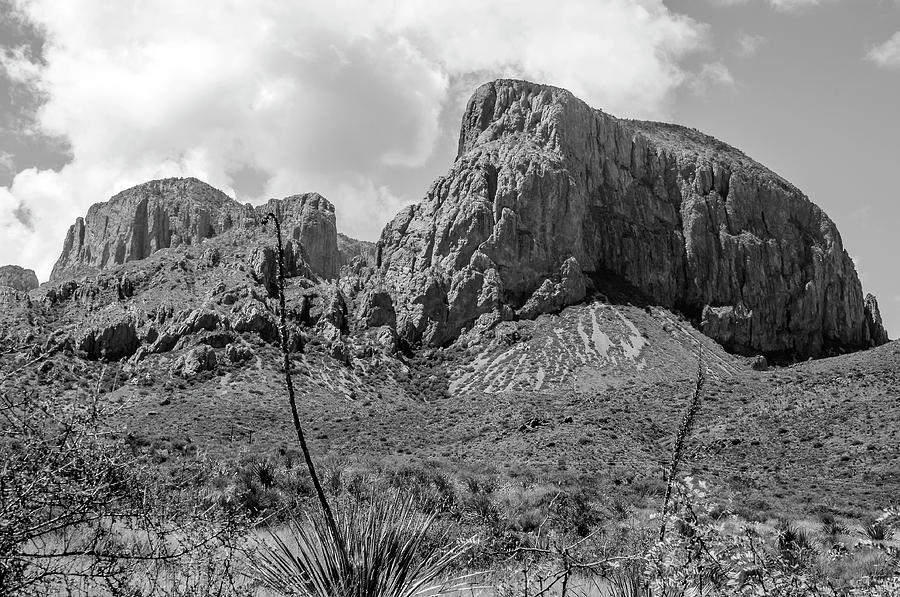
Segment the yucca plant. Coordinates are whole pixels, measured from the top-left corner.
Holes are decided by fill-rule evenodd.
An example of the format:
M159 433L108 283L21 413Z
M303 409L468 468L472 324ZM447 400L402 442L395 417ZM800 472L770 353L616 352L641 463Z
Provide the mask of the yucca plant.
M883 519L876 519L862 524L862 534L868 541L888 541L892 539L894 534L893 530L889 524Z
M284 595L307 597L408 597L439 594L454 588L438 580L465 550L465 544L450 545L443 549L434 546L427 536L436 514L424 515L416 510L413 499L390 493L386 496L364 502L356 501L347 507L338 510L335 520L338 532L334 533L322 516L308 514L304 520L292 520L286 533L270 532L270 542L261 547L253 561L258 579L271 589Z

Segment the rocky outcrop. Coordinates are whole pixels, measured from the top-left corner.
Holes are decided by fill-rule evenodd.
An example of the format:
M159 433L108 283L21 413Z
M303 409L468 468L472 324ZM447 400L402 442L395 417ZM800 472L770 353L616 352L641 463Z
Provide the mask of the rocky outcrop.
M232 326L234 330L239 333L254 333L260 336L265 342L273 343L277 341L279 337L279 331L275 321L275 317L267 310L264 304L257 300L247 300L234 316Z
M192 377L204 371L214 371L217 367L217 359L215 351L211 347L204 345L200 345L178 357L172 367L172 372L187 378Z
M357 320L362 321L367 327L374 328L383 326L396 327L396 314L391 295L383 288L373 288L364 292L361 298L359 308L356 316Z
M278 267L277 248L273 246L260 246L255 248L250 257L249 266L254 279L266 288L270 296L277 297L278 279ZM302 245L298 241L288 240L283 249L283 254L285 274L286 278L297 276L314 277L314 272L307 262L307 256Z
M337 277L341 263L338 246L334 205L317 193L309 193L278 199L272 199L266 204L255 208L257 219L262 220L270 211L280 216L282 231L285 243L291 240L302 244L306 259L313 271L323 278L332 279Z
M133 355L140 345L134 318L130 315L123 315L121 317L100 325L85 330L76 340L75 347L89 359L116 360Z
M213 237L252 217L252 211L211 186L194 178L157 180L138 185L117 194L108 201L91 206L84 218L78 218L67 234L61 255L53 269L51 280L68 277L86 268L102 269L129 261L144 259L157 250L188 244L197 244L204 239Z
M17 265L5 265L0 267L0 287L9 287L19 291L27 292L38 287L38 280L33 270L23 268Z
M337 244L341 266L350 265L354 260L358 260L367 265L375 266L375 244L371 242L354 239L338 232L337 237Z
M695 130L668 124L623 120L593 109L563 89L504 79L479 87L465 110L456 161L448 174L435 181L422 203L406 209L385 227L376 250L376 260L397 310L397 332L408 342L445 344L487 311L517 310L522 318L562 307L582 294L580 283L560 273L565 263L575 263L587 279L608 273L626 281L653 302L689 314L705 333L734 351L794 358L819 355L833 349L864 347L878 341L866 320L862 290L852 262L832 221L794 186L735 149Z
M263 227L266 214L272 211L280 215L286 241L291 241L291 256L300 254L318 276L336 278L340 263L336 234L334 208L327 200L315 193L270 200L267 204L254 208L240 203L207 184L193 178L173 178L147 182L119 193L106 202L92 205L84 218L78 218L67 234L61 255L53 269L51 280L71 278L131 261L144 259L159 250L187 245L196 245L206 239L218 237L233 229L251 229L251 237L274 246L273 235ZM217 267L222 259L221 251L214 247L207 247L198 262L199 267Z
M526 302L524 306L516 313L520 319L532 319L540 314L558 311L562 308L582 301L586 295L586 285L584 276L577 261L573 256L565 261L560 269L559 281L554 282L548 277Z
M865 313L866 321L872 344L877 346L888 342L889 340L887 332L884 328L877 300L873 294L870 293L865 296Z

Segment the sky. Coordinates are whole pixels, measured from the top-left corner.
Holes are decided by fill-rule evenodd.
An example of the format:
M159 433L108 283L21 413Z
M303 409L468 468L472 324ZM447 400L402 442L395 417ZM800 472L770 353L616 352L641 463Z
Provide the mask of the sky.
M622 117L663 120L695 127L735 146L797 185L836 222L866 290L877 295L890 337L900 334L900 278L898 274L900 195L893 175L900 166L900 0L500 0L496 1L346 0L285 2L268 0L121 0L0 0L0 262L32 267L44 282L61 250L66 230L89 206L137 183L168 176L196 176L244 202L317 190L336 204L339 231L372 241L400 208L423 197L431 181L447 171L455 155L460 121L467 98L478 84L500 77L522 78L565 87L593 106Z

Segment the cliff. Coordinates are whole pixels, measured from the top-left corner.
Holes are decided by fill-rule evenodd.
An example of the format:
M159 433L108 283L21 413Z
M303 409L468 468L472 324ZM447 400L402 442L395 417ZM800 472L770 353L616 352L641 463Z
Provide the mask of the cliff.
M281 216L286 239L300 242L311 269L324 278L335 278L340 267L333 205L316 193L312 193L271 200L266 204L255 208L238 202L211 186L194 178L173 178L147 182L118 193L107 201L91 206L84 218L78 218L66 236L61 254L52 271L51 281L72 278L132 261L144 259L159 250L199 244L205 239L217 237L233 229L249 229L261 227L266 213L275 209ZM260 229L257 234L265 243L273 240Z
M603 280L610 274L627 282L654 303L685 312L708 335L733 351L801 358L838 350L866 347L881 340L868 321L861 286L835 224L797 188L734 148L699 132L675 125L619 119L590 107L565 90L521 81L499 80L476 89L463 116L458 155L448 174L436 180L422 202L401 212L383 231L377 251L381 274L397 305L398 333L410 343L445 344L485 313L529 318L582 300L590 289L603 293Z

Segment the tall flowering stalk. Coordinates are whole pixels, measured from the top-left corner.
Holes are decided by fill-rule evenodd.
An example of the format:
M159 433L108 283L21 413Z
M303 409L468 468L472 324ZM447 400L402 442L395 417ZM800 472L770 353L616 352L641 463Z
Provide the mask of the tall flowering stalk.
M663 503L659 533L659 542L663 541L665 537L668 512L668 508L671 497L674 482L683 453L684 443L691 430L695 416L700 406L702 393L705 382L705 375L702 356L702 344L698 350L698 367L695 385L688 408L683 417L677 434L667 475L667 483Z
M266 215L265 222L272 220L275 226L277 241L278 273L278 291L280 311L280 336L283 359L284 376L296 434L313 484L324 515L326 524L334 538L336 547L344 546L339 530L316 471L299 419L292 378L288 334L286 319L285 281L284 253L280 220L273 211ZM303 348L301 339L300 349L302 352Z

